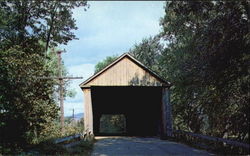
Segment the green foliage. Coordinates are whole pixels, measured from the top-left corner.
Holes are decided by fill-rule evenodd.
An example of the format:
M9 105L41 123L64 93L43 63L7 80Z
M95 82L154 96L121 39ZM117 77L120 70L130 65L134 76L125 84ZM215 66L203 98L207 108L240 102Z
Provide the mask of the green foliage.
M33 52L28 49L23 49L19 46L16 47L0 53L1 58L0 62L1 80L0 78L1 85L0 89L1 95L0 99L1 117L0 124L1 122L0 130L3 135L2 140L5 145L2 146L8 146L11 144L21 144L25 145L30 143L34 144L46 139L51 138L60 137L61 135L60 125L55 120L58 116L59 109L56 103L57 99L55 95L56 91L56 80L38 79L36 77L43 76L48 77L53 75L57 72L57 68L53 68L56 62L52 62L58 57L55 55L48 55L48 60L40 55ZM66 131L65 135L79 133L79 129L72 125L66 123L65 127ZM17 147L13 146L11 147L15 148ZM81 128L83 128L82 124Z
M25 44L27 37L35 38L42 41L46 43L45 50L47 51L50 45L53 47L58 46L58 44L67 44L67 42L73 39L76 39L76 37L72 31L77 29L75 21L72 17L73 12L72 11L73 8L83 6L87 6L87 1L39 1L19 0L15 1L1 0L0 7L0 29L1 27L0 36L0 40L9 43L13 45L23 43L21 44Z
M56 103L57 100L55 94L57 81L49 79L38 79L35 77L48 77L57 75L57 56L47 50L54 51L49 47L54 47L60 44L65 44L69 41L76 38L72 30L77 29L75 21L72 17L72 9L81 6L86 6L86 1L69 1L65 2L59 1L37 1L19 0L15 1L1 0L0 3L0 82L0 129L1 138L0 147L2 153L14 154L29 144L38 143L41 138L47 136L52 131L47 128L55 129L55 133L60 133L53 127L53 123L58 116L58 107ZM66 74L66 70L64 70L63 74Z
M165 73L167 79L174 84L172 94L172 102L174 109L174 127L199 133L206 133L210 135L229 138L232 137L241 141L247 141L249 138L249 105L247 101L249 101L249 87L248 89L249 75L248 62L250 61L249 52L249 13L248 11L249 1L231 2L208 2L168 2L165 9L166 13L165 17L160 21L163 28L162 37L168 42L168 46L165 50L161 59L161 65L164 66L162 73Z
M61 144L54 144L53 142L49 141L43 142L38 145L34 149L35 152L33 152L34 153L37 155L37 154L48 155L83 155L85 156L90 155L91 151L93 147L94 141L87 141L81 140L79 144L74 146L70 148L66 148ZM25 154L25 155L30 154L32 154L32 152L33 151L26 153Z
M35 153L37 156L37 154L48 155L76 155L74 154L81 155L88 155L90 154L93 147L94 141L93 139L81 140L76 139L74 140L67 141L59 144L55 144L53 140L60 138L77 134L83 133L83 126L84 128L83 122L83 118L79 121L75 121L70 118L66 118L65 123L65 132L62 136L60 124L59 120L54 122L46 128L46 129L39 139L39 143L30 148L29 152L26 152L25 155ZM64 147L64 145L68 144L75 141L79 141L78 144L69 148Z
M145 65L149 68L157 72L159 72L161 67L159 63L160 63L159 60L164 49L163 50L163 46L161 42L161 38L158 36L154 36L156 37L151 37L143 39L140 44L135 44L129 51L130 54Z
M0 90L1 94L0 101L1 105L0 106L1 113L0 114L1 125L0 129L3 137L1 137L2 143L12 144L27 143L34 137L32 134L39 135L49 122L54 119L57 115L58 109L53 98L54 88L54 80L44 80L42 81L32 76L34 75L49 76L50 69L46 68L43 57L30 49L24 49L19 46L16 46L5 51L2 50L0 54L0 70L1 75L0 79L1 85Z
M124 115L102 115L102 117L100 119L100 133L108 133L119 134L117 133L121 134L126 132L126 119Z
M112 56L110 56L106 57L103 61L99 62L95 65L95 73L99 72L100 71L110 64L118 58L118 56L116 55Z
M44 129L37 139L37 143L43 142L48 140L52 140L56 138L59 138L72 135L79 134L84 132L84 128L83 119L82 119L79 121L75 121L70 118L66 118L64 127L65 131L63 135L61 132L61 128L59 120L54 121L49 124L48 123L45 129Z

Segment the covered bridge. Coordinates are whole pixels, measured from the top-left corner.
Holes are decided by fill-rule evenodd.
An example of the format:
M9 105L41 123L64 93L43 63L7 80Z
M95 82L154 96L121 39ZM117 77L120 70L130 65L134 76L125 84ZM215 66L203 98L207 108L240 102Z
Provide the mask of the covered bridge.
M84 93L84 108L85 106L84 120L85 130L94 134L95 135L100 135L100 120L102 115L109 114L121 114L125 116L126 122L125 135L134 136L159 136L163 137L172 135L172 125L171 108L169 96L169 90L170 84L133 57L127 53L122 55L111 64L99 72L95 74L82 83L81 82L80 86Z

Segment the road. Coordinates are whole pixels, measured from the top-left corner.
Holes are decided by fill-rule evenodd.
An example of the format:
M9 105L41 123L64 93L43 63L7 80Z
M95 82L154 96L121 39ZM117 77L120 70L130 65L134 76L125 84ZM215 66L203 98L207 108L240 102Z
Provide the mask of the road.
M167 141L165 140L161 140L157 138L153 138L131 137L96 137L97 141L94 145L92 156L136 156L144 156L151 155L155 156L176 155L214 155L205 151L199 150L196 149L179 143Z

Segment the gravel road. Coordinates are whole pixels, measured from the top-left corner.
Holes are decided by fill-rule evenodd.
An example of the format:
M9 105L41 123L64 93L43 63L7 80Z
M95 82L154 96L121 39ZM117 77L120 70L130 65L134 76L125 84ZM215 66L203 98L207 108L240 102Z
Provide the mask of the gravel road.
M179 143L167 141L165 140L161 140L157 138L153 138L131 137L96 137L97 141L94 145L94 150L93 148L92 156L145 156L149 155L154 156L177 155L200 155L214 155L205 151L199 150L196 149Z

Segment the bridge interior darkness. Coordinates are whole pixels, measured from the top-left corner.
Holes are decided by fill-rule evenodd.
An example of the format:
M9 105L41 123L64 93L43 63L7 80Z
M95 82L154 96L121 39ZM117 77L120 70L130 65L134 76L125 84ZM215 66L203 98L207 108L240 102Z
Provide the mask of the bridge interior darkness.
M117 135L115 134L100 134L100 119L103 114L123 114L126 119L126 129L124 135L133 136L156 136L160 134L162 129L161 125L162 119L161 107L162 93L162 87L152 87L130 86L122 86L124 87L119 86L115 87L107 86L103 87L97 86L91 87L91 92L93 115L93 130L95 135Z
M126 118L124 114L102 114L102 115L100 119L100 125L99 132L100 134L113 135L125 135L126 133Z

